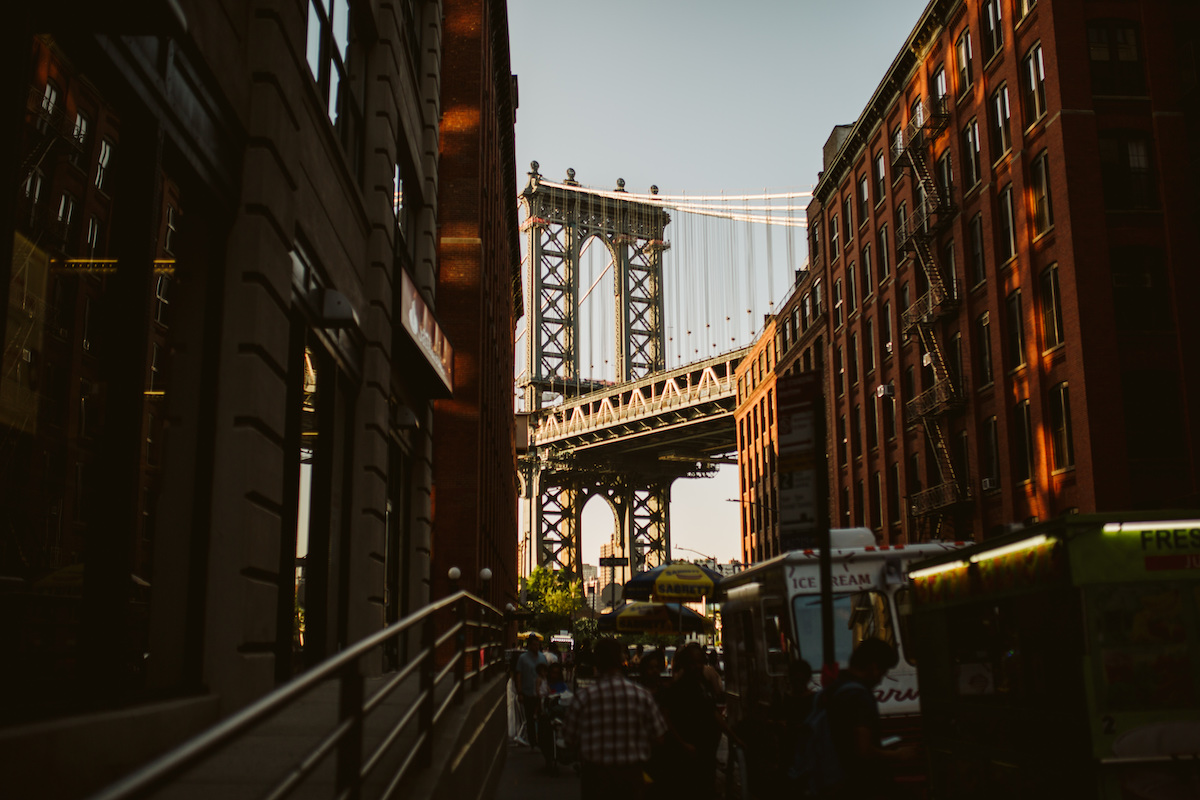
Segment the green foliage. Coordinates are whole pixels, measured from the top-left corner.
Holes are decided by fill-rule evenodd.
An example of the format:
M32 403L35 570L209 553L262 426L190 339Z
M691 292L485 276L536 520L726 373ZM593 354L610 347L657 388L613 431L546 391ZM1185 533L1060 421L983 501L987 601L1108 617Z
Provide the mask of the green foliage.
M575 621L571 629L577 646L582 643L593 641L598 636L597 621L592 618L583 617Z
M526 606L535 614L533 628L543 633L551 633L570 628L573 615L583 607L582 583L578 580L570 580L566 572L538 566L522 583Z

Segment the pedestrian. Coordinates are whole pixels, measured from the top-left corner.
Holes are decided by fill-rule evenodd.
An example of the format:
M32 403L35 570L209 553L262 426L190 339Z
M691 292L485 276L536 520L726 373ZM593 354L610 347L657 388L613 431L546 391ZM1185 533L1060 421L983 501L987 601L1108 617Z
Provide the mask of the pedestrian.
M552 695L560 694L569 690L569 687L564 677L564 671L561 663L559 664L551 664L548 670L547 685L549 694Z
M539 710L539 700L537 692L537 665L546 663L545 658L541 653L541 643L539 635L531 633L526 639L526 651L518 658L516 666L518 696L526 719L526 737L529 744L534 747L538 745L537 730L537 722Z
M653 747L666 733L666 722L649 691L624 676L626 649L615 638L603 638L596 642L592 652L598 680L579 692L567 713L563 735L568 747L577 749L581 764L581 800L642 800L646 793L646 770Z
M716 757L722 731L734 738L722 719L718 706L718 694L707 674L704 649L693 641L675 656L675 679L663 690L663 705L672 733L663 747L668 784L689 800L711 800L715 794Z
M629 666L632 671L638 671L644 654L644 644L638 643L635 648L635 651L629 661Z
M558 643L552 640L548 646L547 652L544 654L547 664L559 663L560 659Z
M880 718L874 691L889 670L897 665L899 658L895 648L883 640L873 638L862 641L852 654L849 665L824 692L819 702L826 702L830 733L843 783L832 791L832 795L872 800L894 796L891 774L894 767L917 760L918 752L915 746L884 748L881 741Z

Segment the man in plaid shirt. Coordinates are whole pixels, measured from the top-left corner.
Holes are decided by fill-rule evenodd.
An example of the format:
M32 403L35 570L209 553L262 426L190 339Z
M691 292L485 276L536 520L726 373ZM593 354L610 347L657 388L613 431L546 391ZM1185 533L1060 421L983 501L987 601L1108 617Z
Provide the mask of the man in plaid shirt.
M596 683L580 691L567 713L563 735L569 747L577 748L582 764L581 784L583 800L640 800L645 794L644 772L653 747L666 733L667 725L650 692L624 676L625 648L616 639L606 638L598 641L593 652L600 677Z

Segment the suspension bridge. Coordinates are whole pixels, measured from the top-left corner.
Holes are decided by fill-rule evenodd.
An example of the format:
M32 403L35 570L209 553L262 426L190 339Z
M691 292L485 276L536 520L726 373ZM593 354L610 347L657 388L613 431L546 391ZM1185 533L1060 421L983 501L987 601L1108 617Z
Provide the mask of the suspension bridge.
M521 460L523 492L530 505L527 562L580 575L582 509L592 497L603 497L614 511L621 551L628 554L632 574L670 559L670 486L678 478L711 476L719 463L734 463L736 390L735 371L765 320L786 297L803 267L806 190L734 194L664 195L653 185L647 194L628 191L621 178L611 191L582 186L571 169L560 183L546 179L533 161L527 185L520 196L525 238L525 317L517 342L524 340L524 361L517 366L518 409L529 415L531 449Z

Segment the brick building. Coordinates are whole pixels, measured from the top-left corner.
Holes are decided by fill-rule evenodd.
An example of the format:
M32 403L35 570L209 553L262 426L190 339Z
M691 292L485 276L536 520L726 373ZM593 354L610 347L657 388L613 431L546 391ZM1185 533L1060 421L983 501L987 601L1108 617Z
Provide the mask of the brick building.
M1196 505L1200 446L1200 322L1186 309L1200 294L1193 185L1197 175L1197 5L1171 2L1032 2L1028 0L933 0L925 11L855 124L834 132L808 214L812 271L830 288L827 390L833 446L830 456L830 513L834 526L868 525L886 542L990 535L1010 525L1079 512Z
M780 537L778 386L780 377L801 372L822 372L828 334L823 293L824 277L806 268L797 272L793 289L777 313L766 318L763 329L752 349L737 369L737 407L735 411L743 563L752 564L782 553Z
M521 313L522 285L517 219L513 129L518 97L509 62L506 5L499 0L448 3L444 38L439 209L439 264L438 291L441 320L455 349L453 398L438 401L435 412L433 577L436 595L450 567L460 567L463 587L480 594L500 608L517 599L517 495L512 382L515 322ZM484 567L494 574L489 585L480 584L478 576Z
M489 61L443 56L470 33L445 32L443 22L479 4L417 0L256 0L244 3L138 0L116 5L52 0L10 8L2 33L7 68L0 73L1 174L10 190L0 196L0 329L4 334L0 395L0 628L7 656L0 665L0 736L27 743L35 733L23 723L56 718L53 736L78 736L69 771L41 769L10 748L5 767L82 786L109 755L130 765L260 697L293 675L429 602L435 440L453 437L461 419L435 420L434 400L451 397L457 367L472 380L443 324L456 287L439 270L438 237L480 236L495 272L463 352L488 341L489 369L511 380L515 208L510 81L502 3L476 32ZM439 134L444 86L457 111L488 108L473 154L447 155L460 186L472 180L485 205L448 197L449 222L439 220ZM515 512L511 449L511 391L506 382L503 407L471 433L481 459L496 459L479 501L497 521ZM496 564L515 564L515 531L496 538ZM451 93L484 77L487 104ZM111 733L122 740L120 755L99 753ZM475 214L481 221L479 234L458 232Z

